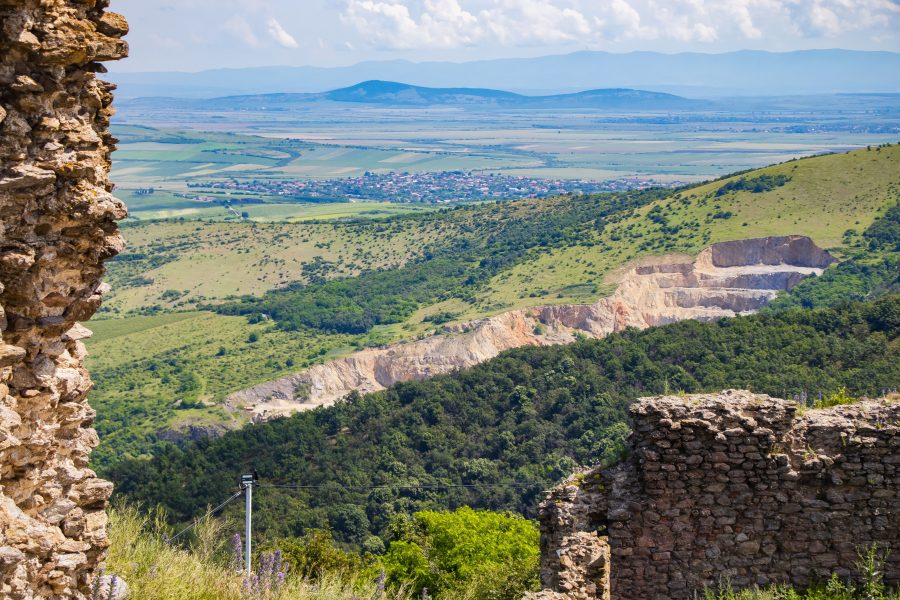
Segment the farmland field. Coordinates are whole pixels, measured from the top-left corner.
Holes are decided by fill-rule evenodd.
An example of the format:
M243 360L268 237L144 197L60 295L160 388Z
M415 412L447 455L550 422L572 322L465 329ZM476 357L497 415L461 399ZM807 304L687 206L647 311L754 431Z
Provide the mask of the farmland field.
M471 111L448 107L427 109L363 107L287 111L165 110L147 103L123 104L113 130L121 142L114 161L113 176L135 219L182 218L239 219L242 212L255 221L356 216L367 209L327 210L319 216L301 200L257 193L247 194L204 187L205 183L347 178L370 173L459 171L516 176L611 181L634 178L663 183L698 182L799 157L897 141L900 121L890 105L834 98L819 99L816 108L787 100L736 106L733 112L637 113L579 110L517 110ZM300 208L253 208L262 203L300 204ZM153 195L138 193L153 187Z

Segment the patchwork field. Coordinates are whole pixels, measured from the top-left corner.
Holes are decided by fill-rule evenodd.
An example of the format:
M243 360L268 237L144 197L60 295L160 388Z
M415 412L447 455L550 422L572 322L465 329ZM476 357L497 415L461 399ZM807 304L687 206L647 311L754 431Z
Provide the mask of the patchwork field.
M813 105L775 99L704 112L638 113L580 110L514 110L472 111L455 108L323 108L301 111L187 109L154 105L152 101L122 105L113 130L121 142L113 164L113 178L134 219L182 218L239 219L242 212L255 221L320 218L309 206L258 207L256 203L293 203L298 201L260 193L246 194L201 187L203 183L227 181L337 179L372 173L461 171L514 176L612 181L634 178L664 183L702 181L803 156L852 149L896 140L900 125L892 106L850 101L839 97L821 97ZM322 218L344 218L369 212L362 207L345 211L328 209ZM227 200L235 210L231 212L221 205Z

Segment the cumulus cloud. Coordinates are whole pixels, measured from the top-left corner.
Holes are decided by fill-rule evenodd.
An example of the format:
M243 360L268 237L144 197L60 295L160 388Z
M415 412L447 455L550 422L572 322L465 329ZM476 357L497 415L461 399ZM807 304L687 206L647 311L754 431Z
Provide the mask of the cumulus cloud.
M783 0L783 7L802 34L812 37L824 37L871 29L893 29L895 34L900 24L900 3L893 0Z
M482 26L485 35L505 45L552 44L566 42L575 42L591 35L592 28L588 19L584 13L571 7L559 6L545 0L499 0L494 7L479 11L478 23Z
M784 36L835 37L850 32L876 28L887 30L900 26L900 3L896 0L346 0L342 20L357 30L364 41L373 46L392 49L451 48L485 43L507 46L569 44L598 45L625 40L654 40L709 45L717 41L762 40L782 41Z
M296 49L300 47L297 41L291 34L287 32L277 19L273 18L268 19L267 24L268 32L271 38L275 40L280 45L286 48Z
M480 36L480 28L476 16L463 9L458 0L424 0L417 18L403 0L388 1L368 0L350 0L341 19L368 35L370 41L386 47L405 49L420 47L439 48L452 48L474 43Z

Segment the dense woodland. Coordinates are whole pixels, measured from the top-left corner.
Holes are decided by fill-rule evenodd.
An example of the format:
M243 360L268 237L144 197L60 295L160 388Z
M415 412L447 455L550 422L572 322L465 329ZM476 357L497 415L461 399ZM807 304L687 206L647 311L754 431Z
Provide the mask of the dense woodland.
M780 396L817 398L845 387L853 395L876 395L900 383L900 295L874 301L813 310L794 309L708 323L689 321L643 331L630 330L601 340L584 340L570 346L517 349L467 371L422 382L405 383L372 395L351 397L336 405L249 427L216 439L163 449L153 460L122 461L109 472L119 495L151 505L165 505L174 521L184 521L231 494L241 473L255 468L263 479L256 499L259 509L258 533L269 536L299 535L310 528L331 528L339 542L358 547L373 535L385 535L393 518L425 509L443 509L464 506L513 510L532 517L543 490L579 466L616 459L628 434L627 405L636 398L647 395L740 387ZM473 486L437 489L446 484ZM292 489L276 485L313 486Z

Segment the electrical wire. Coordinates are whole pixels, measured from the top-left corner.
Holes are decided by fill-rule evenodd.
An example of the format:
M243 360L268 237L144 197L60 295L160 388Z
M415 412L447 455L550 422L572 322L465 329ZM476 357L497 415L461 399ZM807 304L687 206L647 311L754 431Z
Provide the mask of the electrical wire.
M301 490L321 490L326 489L330 490L357 491L382 490L447 489L454 489L463 488L467 489L476 488L547 488L556 484L552 482L509 482L507 483L448 484L427 484L356 486L340 486L336 488L332 485L305 485L258 483L254 486L282 489Z
M505 483L449 484L397 485L353 486L340 486L336 489L345 491L398 490L409 490L424 489L428 490L447 489L502 488L541 488L545 490L557 484L553 482L507 482ZM194 520L192 524L180 531L167 541L170 544L198 525L200 521L219 511L245 492L242 488L216 507L209 510L201 517ZM254 483L253 487L261 487L291 490L320 490L324 489L335 490L333 485L304 485L261 483Z
M216 507L207 511L207 513L198 519L195 519L193 523L179 532L167 541L171 544L182 535L195 527L199 522L213 514L227 505L245 492L240 490Z

